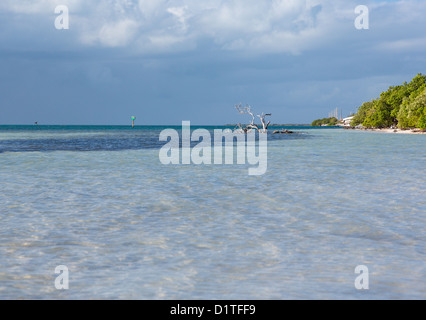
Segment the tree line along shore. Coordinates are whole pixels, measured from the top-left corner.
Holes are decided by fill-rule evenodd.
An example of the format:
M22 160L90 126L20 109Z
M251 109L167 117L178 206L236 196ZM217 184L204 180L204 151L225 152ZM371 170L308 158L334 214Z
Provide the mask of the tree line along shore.
M392 129L398 131L414 130L423 131L426 129L426 76L419 72L409 83L405 82L401 85L389 87L387 91L381 93L379 97L368 102L364 102L358 109L357 113L353 116L349 127L355 128L376 129ZM311 126L334 126L340 124L338 118L326 118L313 121Z

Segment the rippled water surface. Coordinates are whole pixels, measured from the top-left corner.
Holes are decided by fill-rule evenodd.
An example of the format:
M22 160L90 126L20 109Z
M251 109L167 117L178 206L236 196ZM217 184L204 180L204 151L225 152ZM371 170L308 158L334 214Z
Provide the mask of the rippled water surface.
M165 143L157 140L163 127L141 127L131 130L125 127L2 127L0 133L0 299L426 299L426 135L404 135L330 129L292 128L294 135L270 135L268 145L268 170L264 176L248 176L247 165L162 165L159 160L159 149ZM369 271L369 290L357 290L354 285L357 265L366 265ZM69 268L69 290L57 290L54 284L58 264Z

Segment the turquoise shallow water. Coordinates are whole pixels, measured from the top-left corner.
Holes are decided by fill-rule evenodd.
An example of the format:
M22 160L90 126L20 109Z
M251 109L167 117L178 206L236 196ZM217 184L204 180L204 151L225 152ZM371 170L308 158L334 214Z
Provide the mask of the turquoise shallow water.
M133 130L123 127L2 127L0 134L0 299L351 299L426 299L426 139L424 135L402 135L332 129L293 128L298 135L271 136L268 145L268 171L260 177L247 175L247 165L162 165L158 159L160 144L158 137L162 127L140 127ZM369 270L369 290L357 290L354 285L356 265L366 265ZM66 265L69 269L69 290L57 290L54 285L57 265Z

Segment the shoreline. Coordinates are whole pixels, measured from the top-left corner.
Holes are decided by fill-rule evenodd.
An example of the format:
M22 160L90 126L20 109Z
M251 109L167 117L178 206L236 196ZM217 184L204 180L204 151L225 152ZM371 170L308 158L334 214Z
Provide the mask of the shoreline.
M365 128L347 127L343 127L344 129L351 130L368 131L372 131L385 133L389 133L408 134L426 134L426 130L422 129L402 129L396 128L398 129L386 128Z

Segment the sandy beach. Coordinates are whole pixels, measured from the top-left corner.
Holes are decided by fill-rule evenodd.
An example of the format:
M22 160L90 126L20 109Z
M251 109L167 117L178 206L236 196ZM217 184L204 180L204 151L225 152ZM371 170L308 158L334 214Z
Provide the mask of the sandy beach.
M352 128L345 128L347 129L360 130L369 131L373 131L387 133L409 134L426 134L426 130L418 129L404 129L406 130L401 129L383 128L382 129L376 128L356 128L350 127Z

